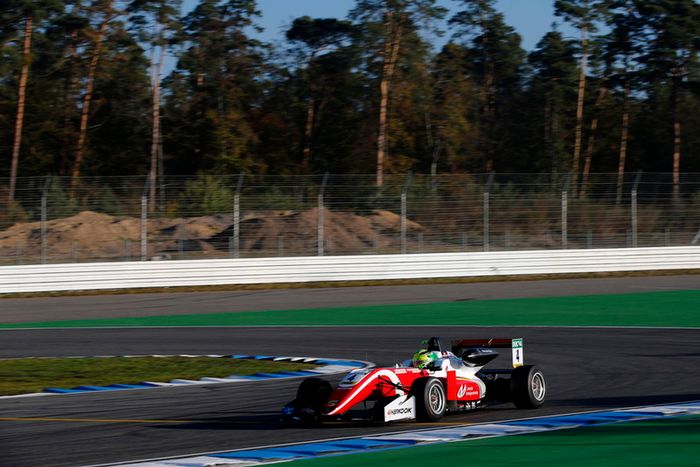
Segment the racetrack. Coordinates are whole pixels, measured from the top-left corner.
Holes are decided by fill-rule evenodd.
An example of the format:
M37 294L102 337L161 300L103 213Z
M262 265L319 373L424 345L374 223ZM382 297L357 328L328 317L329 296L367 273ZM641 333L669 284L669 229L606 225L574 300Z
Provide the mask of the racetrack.
M603 408L700 399L700 377L695 370L700 352L700 329L515 328L444 328L428 326L399 328L217 328L10 330L0 332L0 358L27 356L54 356L108 354L234 353L336 357L369 360L381 365L391 364L411 354L423 338L439 334L445 343L457 337L525 337L525 361L543 366L548 379L548 398L546 406L536 411L518 411L506 405L464 415L446 417L442 423L469 423ZM290 380L77 395L0 399L0 449L3 465L83 465L143 459L354 435L416 428L414 423L380 426L332 425L317 429L283 428L276 423L280 407L293 397L298 381ZM540 283L519 283L526 291L546 287ZM489 284L493 297L499 297L497 284ZM581 294L581 289L569 287L569 294ZM438 320L434 317L426 317L426 325Z
M0 298L0 323L18 323L38 321L94 319L143 316L178 315L194 313L211 313L336 307L460 301L601 294L614 294L682 290L700 290L700 274L692 275L678 275L523 281L356 287L341 287L298 289L249 290L210 292L130 294L24 298Z

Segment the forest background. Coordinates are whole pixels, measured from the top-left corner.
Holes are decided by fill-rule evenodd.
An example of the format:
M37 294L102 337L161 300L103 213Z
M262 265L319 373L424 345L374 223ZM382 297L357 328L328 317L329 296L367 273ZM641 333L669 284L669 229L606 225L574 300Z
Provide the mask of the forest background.
M356 0L347 18L295 18L281 41L267 44L254 37L260 15L255 0L200 0L183 16L180 0L4 0L0 9L0 178L0 200L13 202L17 176L65 175L77 184L81 176L148 175L154 191L157 178L168 175L219 174L374 174L378 186L389 173L571 173L574 189L584 191L591 172L617 172L619 182L628 171L672 172L676 186L680 172L700 172L700 4L694 0L555 0L552 7L560 21L577 32L577 39L566 37L555 23L530 52L523 50L520 37L491 0L454 0L449 11L434 0ZM442 46L437 49L431 45L440 33Z

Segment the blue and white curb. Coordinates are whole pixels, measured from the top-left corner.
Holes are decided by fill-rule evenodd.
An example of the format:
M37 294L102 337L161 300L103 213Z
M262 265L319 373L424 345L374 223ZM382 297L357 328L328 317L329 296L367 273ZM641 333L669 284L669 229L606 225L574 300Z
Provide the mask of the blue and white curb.
M307 459L332 455L352 454L379 450L403 448L419 445L464 441L494 437L534 433L626 422L639 421L686 415L700 415L700 401L683 403L551 416L437 429L428 429L376 435L355 438L335 439L290 445L283 445L224 452L208 453L190 457L143 461L135 463L115 464L124 467L214 467L233 466L237 467L256 466L287 461Z
M243 376L234 374L224 378L204 377L197 380L175 379L168 382L161 382L145 381L134 384L113 384L106 386L83 385L71 388L46 388L43 392L10 396L0 396L0 399L8 398L29 397L58 394L96 393L94 392L160 388L167 387L218 384L237 382L264 381L268 380L305 377L345 373L353 369L374 367L373 363L364 361L311 357L297 357L246 355L134 355L112 356L94 356L90 358L128 358L147 357L164 358L168 357L207 358L228 358L242 360L255 360L315 364L315 368L309 370L289 371L284 371L272 373L259 373ZM69 357L73 358L86 358L84 357Z

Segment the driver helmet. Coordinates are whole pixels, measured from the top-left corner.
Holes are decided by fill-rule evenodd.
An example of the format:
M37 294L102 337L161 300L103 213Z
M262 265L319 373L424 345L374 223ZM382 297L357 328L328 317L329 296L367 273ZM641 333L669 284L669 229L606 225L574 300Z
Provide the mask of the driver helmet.
M413 355L412 360L412 366L418 368L422 369L426 368L432 364L437 358L434 352L423 349L420 349Z

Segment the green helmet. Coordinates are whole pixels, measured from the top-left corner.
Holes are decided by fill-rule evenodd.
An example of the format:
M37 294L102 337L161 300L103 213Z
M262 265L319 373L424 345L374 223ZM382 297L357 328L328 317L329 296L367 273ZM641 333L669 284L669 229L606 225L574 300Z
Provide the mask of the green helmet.
M423 349L421 349L414 354L412 358L412 366L418 368L422 369L427 367L431 365L437 358L434 352Z

